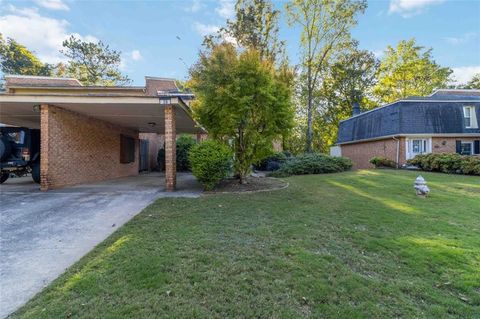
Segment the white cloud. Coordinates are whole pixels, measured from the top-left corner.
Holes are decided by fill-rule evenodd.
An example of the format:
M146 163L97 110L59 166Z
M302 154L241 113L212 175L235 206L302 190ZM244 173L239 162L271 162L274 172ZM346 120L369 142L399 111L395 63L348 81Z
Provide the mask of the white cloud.
M377 59L378 59L382 58L385 54L385 50L383 49L379 49L381 50L376 50L372 51L372 52Z
M56 19L40 15L36 8L24 8L20 9L11 5L6 10L10 13L0 16L0 29L5 37L9 37L14 39L36 53L40 60L49 63L57 63L64 60L64 58L59 51L62 47L62 42L69 37L73 35L86 41L96 42L98 40L92 35L82 36L76 33L68 32L69 22L63 19Z
M208 25L197 22L195 22L194 25L195 30L202 36L205 36L214 33L218 32L220 29L220 27L216 25Z
M61 0L35 0L35 3L45 8L53 10L69 10L69 8L67 4Z
M477 33L473 32L469 32L457 37L444 37L443 39L448 43L454 45L460 45L468 42L475 39L477 37Z
M464 84L471 80L474 75L478 73L480 73L480 65L476 65L478 66L468 66L451 68L453 69L453 73L454 79L453 83L458 84Z
M131 56L132 60L137 61L142 59L143 58L139 50L134 50L131 52Z
M437 4L443 3L446 0L391 0L389 7L389 13L398 13L406 18L413 16L422 12L426 7Z
M184 9L184 11L189 12L198 12L203 6L200 0L192 0L192 2L191 6L186 6Z
M233 1L229 0L220 0L219 5L219 7L215 8L215 12L221 17L226 19L230 19L234 17L235 15L235 4Z

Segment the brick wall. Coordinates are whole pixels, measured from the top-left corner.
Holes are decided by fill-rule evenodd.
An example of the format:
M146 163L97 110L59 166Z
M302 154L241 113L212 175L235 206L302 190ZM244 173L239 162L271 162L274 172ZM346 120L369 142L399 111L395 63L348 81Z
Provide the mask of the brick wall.
M41 189L45 190L70 185L99 181L112 178L134 175L138 175L138 150L138 132L111 124L107 122L85 116L54 106L42 106L41 111ZM120 164L120 134L131 136L137 140L135 147L135 162L126 164Z
M397 142L391 138L387 139L360 143L341 145L342 156L350 158L354 163L353 169L360 169L371 168L374 166L368 162L373 156L381 156L392 160L396 162ZM405 163L405 138L399 138L399 164L401 165Z
M433 137L432 140L432 153L456 153L456 142L457 140L461 140L463 142L472 142L475 140L480 138L480 135L478 138L464 137Z

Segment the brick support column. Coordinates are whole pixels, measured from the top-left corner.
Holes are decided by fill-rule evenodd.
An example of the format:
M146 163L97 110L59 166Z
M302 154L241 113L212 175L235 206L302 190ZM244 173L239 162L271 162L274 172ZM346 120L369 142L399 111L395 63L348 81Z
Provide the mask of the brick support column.
M175 109L173 105L166 105L165 108L165 173L166 191L174 191L176 186L176 130L175 113Z
M40 146L40 188L42 191L46 191L50 188L49 171L49 132L49 105L44 104L40 106L40 137L41 135Z

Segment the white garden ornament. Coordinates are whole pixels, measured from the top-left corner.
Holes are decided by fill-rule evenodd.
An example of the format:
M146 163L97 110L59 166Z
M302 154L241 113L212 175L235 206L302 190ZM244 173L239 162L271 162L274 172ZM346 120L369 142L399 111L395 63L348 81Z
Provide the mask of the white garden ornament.
M416 194L419 196L427 196L430 191L427 185L426 185L427 183L424 178L420 175L416 178L416 179L414 183L414 189L416 190Z

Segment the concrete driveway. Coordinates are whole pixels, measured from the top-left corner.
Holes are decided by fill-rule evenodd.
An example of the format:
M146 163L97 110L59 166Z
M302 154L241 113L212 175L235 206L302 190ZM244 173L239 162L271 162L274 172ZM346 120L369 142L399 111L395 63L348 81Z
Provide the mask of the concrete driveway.
M174 193L164 193L164 177L158 172L133 177L121 178L93 184L76 186L48 192L39 192L37 184L32 183L30 177L10 179L0 187L0 319L17 309L61 274L70 266L117 229L157 198L171 196L197 197L202 190L190 174L178 174L177 179L178 191Z

